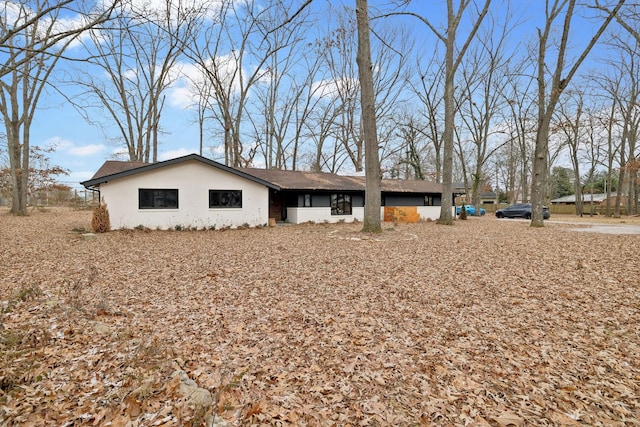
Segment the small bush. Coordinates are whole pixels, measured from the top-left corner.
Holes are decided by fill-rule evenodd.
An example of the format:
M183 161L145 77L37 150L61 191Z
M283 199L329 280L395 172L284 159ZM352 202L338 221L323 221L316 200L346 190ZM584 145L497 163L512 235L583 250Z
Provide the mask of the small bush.
M111 226L110 225L109 213L106 204L102 203L95 207L93 211L92 224L92 228L95 233L104 233L110 231Z
M467 220L467 211L465 206L463 205L461 208L459 218L461 220Z

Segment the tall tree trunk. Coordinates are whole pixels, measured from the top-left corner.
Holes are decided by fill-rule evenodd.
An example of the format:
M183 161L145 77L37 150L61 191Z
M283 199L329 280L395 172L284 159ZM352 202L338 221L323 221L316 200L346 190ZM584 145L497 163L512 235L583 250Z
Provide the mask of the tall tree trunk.
M443 190L441 203L442 207L437 223L447 225L452 225L453 221L452 206L454 205L453 196L453 136L455 121L455 108L454 77L455 73L454 66L455 27L453 27L454 19L452 8L448 8L449 15L448 19L449 25L449 29L446 41L445 66L445 78L444 97L445 115L444 119L445 127L443 134L443 159L442 186Z
M375 109L375 96L373 82L373 70L370 46L370 30L367 0L356 0L356 13L358 33L358 45L357 60L361 90L362 118L364 140L366 185L365 198L365 206L363 232L381 232L381 175L377 136Z
M556 106L563 91L567 86L611 21L625 2L625 0L619 0L616 6L609 14L570 69L563 78L565 58L571 24L574 14L576 0L554 1L550 9L547 1L546 20L544 30L538 30L539 38L538 75L538 127L536 137L535 155L533 161L533 173L531 187L532 214L531 227L543 227L543 204L547 191L548 165L548 142L550 123ZM554 20L564 12L564 20L560 42L556 49L557 54L555 68L553 72L550 90L548 95L546 89L546 73L548 66L546 58L548 38L551 32Z

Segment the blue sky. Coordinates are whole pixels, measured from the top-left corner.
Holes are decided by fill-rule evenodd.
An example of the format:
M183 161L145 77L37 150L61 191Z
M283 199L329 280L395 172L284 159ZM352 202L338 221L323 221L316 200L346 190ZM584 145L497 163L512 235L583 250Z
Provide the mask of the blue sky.
M50 155L51 163L62 167L70 171L69 176L61 176L59 181L70 186L80 188L79 182L90 178L105 160L113 159L115 154L124 148L108 140L101 129L86 122L80 114L63 98L53 90L49 89L42 99L31 130L31 146L56 146L56 151ZM159 159L163 160L191 153L198 152L198 133L194 121L194 113L184 108L181 98L184 94L178 91L169 90L168 101L163 112L163 128L166 133L162 136L159 151ZM526 0L521 2L511 2L512 12L522 24L515 33L523 40L535 37L535 27L542 24L543 14L543 0ZM419 1L415 10L432 20L435 25L440 27L444 26L444 1ZM417 34L423 34L423 43L435 43L435 40L425 26L416 20L414 28ZM594 30L588 21L584 20L576 23L576 33L591 34ZM499 15L507 9L501 1L494 0L493 8ZM578 48L589 39L585 37L577 37L572 44L574 48ZM71 86L63 86L59 88L73 98L75 89ZM388 4L386 2L372 2L371 6ZM216 141L210 141L209 145L216 145ZM355 0L346 4L352 6ZM209 158L211 153L205 153ZM320 26L325 25L320 21Z

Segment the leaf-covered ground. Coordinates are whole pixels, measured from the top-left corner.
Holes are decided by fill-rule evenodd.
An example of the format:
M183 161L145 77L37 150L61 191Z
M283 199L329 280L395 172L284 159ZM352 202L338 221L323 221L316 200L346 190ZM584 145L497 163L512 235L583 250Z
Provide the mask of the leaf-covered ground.
M521 426L556 425L640 426L640 289L639 236L578 233L559 223L532 230L525 221L498 221L490 216L457 222L451 227L427 223L393 226L386 224L382 235L363 239L356 225L307 225L228 231L116 231L86 239L78 232L90 226L91 212L56 209L19 218L0 212L0 425L111 425L115 426L188 425L247 425L352 426L363 425ZM200 406L181 393L175 371L182 371L214 397L211 405Z

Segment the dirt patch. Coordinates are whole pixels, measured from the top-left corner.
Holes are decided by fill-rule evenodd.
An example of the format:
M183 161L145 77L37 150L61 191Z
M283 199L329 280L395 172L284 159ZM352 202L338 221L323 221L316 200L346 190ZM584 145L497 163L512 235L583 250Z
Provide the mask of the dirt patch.
M311 225L228 231L117 231L86 239L80 235L90 227L90 213L56 209L20 219L0 212L0 307L0 424L72 425L205 425L289 424L294 425L635 425L640 408L640 291L636 236L573 232L571 225L550 223L541 229L532 229L527 222L479 218L442 227L433 223L401 224L384 234L415 235L416 239L354 240L360 225ZM212 404L201 407L180 393L182 378L171 375L183 371L189 384L211 394Z

